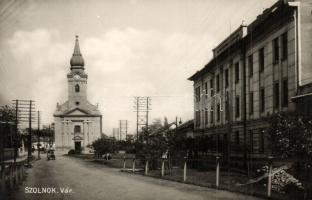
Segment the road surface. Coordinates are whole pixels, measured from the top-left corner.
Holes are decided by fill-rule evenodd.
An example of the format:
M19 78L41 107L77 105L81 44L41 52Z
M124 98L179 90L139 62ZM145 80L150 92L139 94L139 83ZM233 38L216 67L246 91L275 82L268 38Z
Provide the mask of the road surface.
M47 161L43 155L40 161L34 161L33 168L29 169L27 179L18 187L17 192L12 193L7 199L18 200L48 200L52 199L77 200L155 200L211 200L257 200L258 198L243 195L234 193L179 183L148 177L120 172L118 169L112 168L86 160L70 157L57 153L57 157L55 161Z

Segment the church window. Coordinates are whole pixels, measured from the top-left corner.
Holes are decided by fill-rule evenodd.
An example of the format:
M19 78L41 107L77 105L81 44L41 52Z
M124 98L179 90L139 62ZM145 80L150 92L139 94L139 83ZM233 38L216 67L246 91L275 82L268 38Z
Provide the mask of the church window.
M80 88L78 84L76 84L75 87L75 91L77 94L80 90Z
M76 103L77 107L80 103L78 100Z
M81 131L81 126L77 125L74 127L74 133L80 133Z

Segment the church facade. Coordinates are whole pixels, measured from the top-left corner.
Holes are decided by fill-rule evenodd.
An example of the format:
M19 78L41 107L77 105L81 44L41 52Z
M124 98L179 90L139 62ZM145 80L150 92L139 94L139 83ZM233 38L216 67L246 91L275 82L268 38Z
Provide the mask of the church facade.
M70 71L67 75L68 85L68 100L62 104L57 103L56 110L54 113L55 131L55 142L56 148L70 148L79 151L83 149L88 145L92 144L93 141L101 137L102 129L102 116L97 106L90 103L87 98L87 82L88 76L85 72L84 64L84 60L81 54L77 35L76 37L74 52L70 61Z

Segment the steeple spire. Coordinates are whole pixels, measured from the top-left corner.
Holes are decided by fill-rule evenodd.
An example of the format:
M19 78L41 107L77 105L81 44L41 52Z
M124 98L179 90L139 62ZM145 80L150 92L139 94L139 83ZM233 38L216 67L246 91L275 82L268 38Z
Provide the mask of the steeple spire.
M74 51L72 57L70 61L71 69L84 69L84 61L80 51L78 36L77 34L76 37Z

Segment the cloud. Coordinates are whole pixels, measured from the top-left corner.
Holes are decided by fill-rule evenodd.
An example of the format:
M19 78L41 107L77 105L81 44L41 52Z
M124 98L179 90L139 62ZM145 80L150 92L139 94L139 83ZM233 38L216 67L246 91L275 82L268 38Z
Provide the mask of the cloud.
M180 32L167 33L154 30L143 30L131 28L125 29L110 29L103 34L80 38L80 46L85 62L86 71L89 75L88 86L88 95L91 103L99 103L103 116L104 123L103 128L106 133L110 133L113 127L117 127L119 119L128 119L130 123L130 129L135 130L135 114L133 110L133 96L152 96L152 107L151 118L168 116L169 120L174 120L176 115L186 120L193 117L193 96L192 83L186 80L189 76L204 65L208 61L211 54L213 36L196 34L192 35ZM34 98L39 109L43 110L44 122L49 122L53 120L52 116L56 102L63 102L67 97L67 88L66 75L69 70L69 60L73 50L74 40L64 43L58 30L36 29L31 31L18 31L6 42L6 51L1 52L0 56L3 60L1 64L1 78L7 85L0 86L1 90L0 94L8 99L23 98Z

